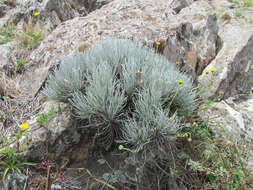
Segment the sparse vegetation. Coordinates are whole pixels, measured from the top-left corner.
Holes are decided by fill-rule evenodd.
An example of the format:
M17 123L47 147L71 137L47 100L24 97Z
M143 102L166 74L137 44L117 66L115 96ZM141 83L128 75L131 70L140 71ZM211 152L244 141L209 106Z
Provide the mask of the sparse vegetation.
M216 137L215 134L209 126L204 123L197 123L192 129L190 133L193 140L191 143L192 148L196 150L196 154L200 156L194 161L190 158L188 164L193 171L196 171L207 175L209 186L213 186L217 188L221 188L229 190L238 190L252 188L252 184L253 176L249 169L247 169L246 164L247 152L247 148L228 139L229 138L224 139L223 137ZM198 147L197 149L193 147Z
M245 7L253 7L253 0L229 0L232 2L240 6Z
M3 38L4 39L0 39L0 44L4 44L9 42L12 41L15 35L15 27L12 20L12 22L9 21L7 25L1 28L0 29L0 34Z
M239 11L235 11L235 14L236 18L241 19L239 18L243 18L243 16L241 12Z
M21 60L16 62L16 66L21 68L25 66L27 64L26 61L23 61Z
M33 21L34 20L30 17L22 30L20 30L17 32L15 37L21 47L26 49L28 50L32 50L36 48L39 44L40 41L44 39L47 34L47 29L40 24L38 23L34 24Z
M0 149L0 166L2 173L2 178L6 177L9 172L13 173L15 172L22 173L21 169L26 166L33 166L37 165L35 163L25 162L22 161L22 157L27 148L27 147L24 142L21 144L20 142L22 138L25 139L26 137L25 131L28 129L29 125L30 124L24 123L20 125L20 131L16 133L16 135L11 138L6 138Z
M57 115L57 111L55 109L51 108L48 112L48 113L38 115L36 119L37 123L39 123L41 125L45 125L56 113Z
M0 28L0 35L4 38L0 40L0 44L4 44L9 42L13 40L15 40L18 42L19 46L27 50L32 50L36 48L39 44L41 40L42 40L46 37L47 33L47 29L38 22L36 23L35 24L32 17L30 17L27 22L24 26L23 28L17 27L13 22L13 20L9 20L7 24L4 27Z

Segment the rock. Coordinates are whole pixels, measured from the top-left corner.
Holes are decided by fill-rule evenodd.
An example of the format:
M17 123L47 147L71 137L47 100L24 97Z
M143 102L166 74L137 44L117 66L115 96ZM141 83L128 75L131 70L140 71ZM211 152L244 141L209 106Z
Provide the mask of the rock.
M15 7L16 8L12 8L7 11L6 12L4 16L0 19L0 28L4 27L7 23L8 25L8 21L11 20L12 20L14 24L17 24L20 20L22 18L23 14L20 14L20 9Z
M29 190L30 188L29 189L29 184L28 177L22 174L20 174L16 172L12 173L9 173L6 177L3 182L4 184L4 190Z
M228 143L233 142L233 143L243 145L247 147L247 154L246 160L247 168L253 172L253 148L252 144L253 140L253 95L239 100L235 98L231 98L218 102L214 103L213 105L206 109L202 109L198 111L198 114L202 120L208 124L212 129L216 136L228 141Z
M93 0L43 0L39 1L29 0L17 0L16 2L18 11L12 14L11 19L16 23L26 23L31 16L36 22L40 21L41 23L45 23L49 29L53 29L60 24L60 23L73 18L81 15L83 16L96 9L97 9L110 2L112 0L101 0L99 1ZM40 15L36 18L34 18L33 12L40 12Z
M242 101L234 100L232 98L218 102L214 103L210 108L199 111L199 116L209 125L213 128L217 135L222 136L224 135L224 138L228 138L240 143L245 142L253 142L253 96L247 97L247 99Z
M221 40L222 45L219 51L214 60L208 65L199 79L200 83L202 87L208 89L202 96L205 98L217 97L221 99L223 98L227 98L230 96L241 96L239 95L249 94L252 88L253 84L253 34L252 25L244 21L243 25L238 19L231 18L227 20L219 19L219 36ZM206 82L208 77L206 73L213 67L218 70L209 78L210 82L208 83ZM214 1L215 4L216 2L219 10L219 6L229 6L225 3L221 3L224 1ZM251 15L253 19L253 14L251 14Z
M54 11L58 14L57 15L61 21L65 21L73 18L79 15L76 9L73 8L68 0L44 0L42 3L42 9L46 10L44 11L48 13Z
M12 14L11 18L15 23L19 23L19 25L22 25L28 21L31 17L33 18L33 22L36 22L45 23L47 28L49 29L53 29L54 28L62 22L73 18L79 15L77 11L68 0L45 0L41 1L25 0L27 1L22 0L17 2L18 6L18 11ZM34 12L38 12L41 14L37 17L33 16Z
M7 9L7 7L4 3L0 2L0 18L4 16Z
M215 58L219 46L218 42L219 38L218 37L218 26L217 19L215 15L209 15L206 19L206 23L203 24L200 29L197 30L193 28L193 24L189 22L183 23L178 26L175 30L175 34L168 37L164 48L163 53L172 63L180 62L179 66L181 70L187 73L194 78L198 75L202 73L203 69L209 64L211 60Z
M176 14L180 12L183 8L188 7L192 2L193 4L193 0L172 0L171 4L170 5L172 9Z
M175 15L168 13L167 17L170 24L175 30L175 34L169 37L164 48L163 53L171 62L179 62L180 69L195 78L202 73L203 69L215 58L220 46L220 42L218 34L219 29L216 15L211 13L212 7L208 1L198 1L192 3L188 6L182 9L179 13Z
M77 126L76 120L73 117L69 107L65 104L53 102L52 101L43 103L40 113L35 116L28 121L29 125L30 125L29 130L30 134L28 137L29 145L27 153L25 157L28 161L35 162L42 161L45 156L49 159L60 161L64 160L64 159L73 161L75 163L81 162L84 163L88 160L89 150L92 148L91 143L93 133L89 131L85 130L80 130ZM36 119L42 114L46 115L51 111L55 112L52 117L47 119L43 124L39 124Z
M78 1L79 4L84 5L85 9L86 9L86 13L89 13L97 9L99 9L103 6L113 1L114 0L75 0Z
M42 159L46 155L53 159L54 158L59 158L64 155L67 155L67 152L71 150L71 148L80 142L80 135L77 130L74 126L70 111L65 107L67 106L63 104L59 105L57 103L49 102L44 102L41 113L27 122L30 124L31 135L29 135L29 140L30 144L29 149L27 156L26 156L28 160L37 161ZM50 112L52 112L52 118L45 119L43 124L39 124L36 119L42 114L46 115ZM62 108L62 111L58 110Z
M9 62L10 64L10 60L11 54L12 52L15 47L16 43L14 42L10 42L5 44L0 45L1 52L0 57L0 71L3 70L4 66L8 64Z

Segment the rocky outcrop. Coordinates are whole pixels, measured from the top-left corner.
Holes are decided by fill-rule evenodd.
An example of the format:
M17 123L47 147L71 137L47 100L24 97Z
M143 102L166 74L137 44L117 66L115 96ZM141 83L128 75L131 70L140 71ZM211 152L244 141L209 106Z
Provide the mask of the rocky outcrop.
M45 40L44 40L39 48L33 52L30 58L30 67L26 74L26 78L22 79L22 89L26 89L29 87L29 95L35 95L39 91L47 76L48 70L58 63L66 56L77 51L81 51L100 40L109 37L127 38L142 42L147 45L153 47L156 41L160 41L162 45L157 49L168 58L173 64L177 61L182 61L180 67L193 75L193 78L215 57L218 46L218 29L216 17L210 14L211 6L205 1L189 2L189 7L182 9L178 15L174 15L172 10L167 1L161 0L156 4L151 1L130 1L116 0L91 13L85 17L78 17L66 22L60 26ZM191 9L194 9L188 17L193 19L185 19L186 14L189 14Z
M218 34L221 40L222 44L219 51L214 59L212 60L199 79L201 88L209 89L203 95L204 98L208 98L218 96L219 99L227 98L231 96L235 97L239 97L246 94L249 94L253 86L253 34L252 25L245 20L239 20L233 16L235 10L231 10L232 4L225 1L218 1L216 0L212 2L218 11L223 9L227 11L221 14L220 13L219 26L219 32ZM216 73L210 77L209 82L206 81L208 71L212 67L218 69ZM248 14L248 18L253 18L253 13Z
M231 138L238 142L253 142L253 97L251 96L244 100L239 101L233 98L230 98L220 102L216 102L211 106L206 109L200 109L199 114L202 119L216 131L219 135L223 134L227 139ZM226 137L226 135L230 135L230 137Z
M228 24L224 26L222 32L221 30L219 34L222 40L223 44L222 48L216 57L208 66L205 71L207 71L212 67L216 68L217 71L210 80L212 81L212 86L205 86L209 84L205 82L205 78L209 75L204 72L200 79L200 83L204 88L208 88L208 91L204 95L204 97L213 97L217 94L221 98L226 98L230 96L237 96L246 94L250 92L253 86L253 35L252 26L245 26L241 27L239 23L235 24Z
M244 28L243 33L239 22L235 19L232 19L230 24L225 24L223 19L218 19L216 14L214 14L215 8L207 1L202 1L187 2L188 6L182 9L176 14L172 11L173 7L168 6L167 1L161 0L156 5L151 1L129 1L117 0L91 13L85 17L78 17L68 21L59 26L47 39L43 41L40 47L31 54L30 59L30 66L24 78L20 78L22 90L29 88L29 95L34 96L41 88L48 74L49 69L60 62L64 57L77 51L81 51L100 40L109 37L127 38L142 42L150 47L154 47L155 41L161 41L159 52L166 56L172 63L179 62L179 68L188 73L197 81L200 74L199 80L201 84L206 75L207 70L214 66L217 70L215 76L215 82L211 83L212 86L208 92L202 96L207 97L211 97L222 94L221 98L231 95L235 95L248 93L252 85L252 54L251 50L253 34L250 24L244 23ZM249 82L244 83L245 80Z

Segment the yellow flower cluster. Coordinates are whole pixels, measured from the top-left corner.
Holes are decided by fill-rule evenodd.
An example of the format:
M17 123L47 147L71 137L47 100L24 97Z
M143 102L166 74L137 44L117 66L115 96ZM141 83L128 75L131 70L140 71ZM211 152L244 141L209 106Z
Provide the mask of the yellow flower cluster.
M29 128L29 124L27 123L22 123L20 126L21 131L25 131Z
M179 85L183 84L184 81L182 80L178 80L178 84L181 84Z
M40 15L40 12L37 12L37 11L32 14L36 17Z
M10 25L13 24L13 20L8 20L8 24Z
M160 41L156 41L155 43L157 46L161 45L161 42Z
M217 69L213 67L211 68L210 69L211 72L215 72L216 70Z

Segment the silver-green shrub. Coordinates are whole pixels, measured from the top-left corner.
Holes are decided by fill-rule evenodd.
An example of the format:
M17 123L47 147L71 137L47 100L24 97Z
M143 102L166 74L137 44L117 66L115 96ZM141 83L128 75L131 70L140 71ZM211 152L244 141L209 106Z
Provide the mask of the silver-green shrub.
M86 62L84 62L81 55L76 54L76 55L69 57L65 60L64 60L62 65L51 74L50 74L48 78L48 82L44 92L49 99L61 102L68 102L68 99L72 97L73 93L77 91L82 91L85 87L86 75L87 69Z
M97 127L101 138L104 142L105 147L108 148L114 142L116 138L123 138L124 142L134 145L136 149L140 150L147 145L154 142L167 141L172 141L175 137L177 132L180 128L179 118L190 115L194 109L195 97L195 93L188 77L176 70L174 66L168 62L166 58L157 54L152 50L139 43L124 39L112 39L110 38L95 45L88 49L83 53L71 56L70 58L50 75L45 90L45 94L51 99L64 102L69 102L75 111L75 115L79 118L87 121L89 127ZM120 137L116 135L121 133ZM177 80L181 80L180 84Z

